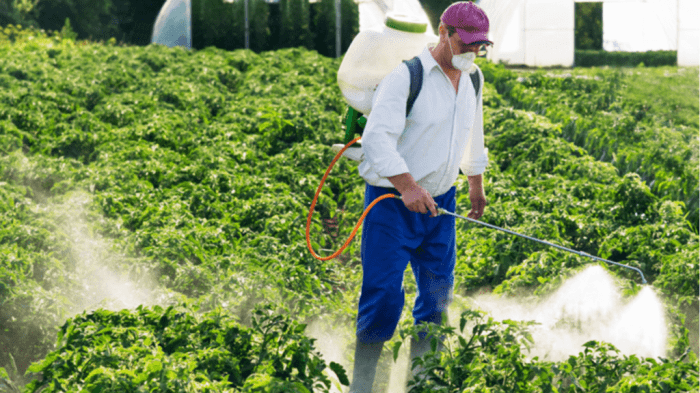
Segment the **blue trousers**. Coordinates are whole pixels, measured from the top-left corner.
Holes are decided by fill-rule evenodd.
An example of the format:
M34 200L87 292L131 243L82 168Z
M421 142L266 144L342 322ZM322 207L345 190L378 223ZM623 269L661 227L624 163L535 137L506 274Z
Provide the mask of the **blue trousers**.
M429 322L439 324L451 301L454 281L454 270L456 258L455 223L454 217L446 215L431 218L429 214L411 213L399 199L386 199L378 203L368 214L363 224L361 252L363 272L363 280L358 309L357 326L357 340L366 343L388 341L394 333L404 306L404 296L403 279L405 270L410 262L416 282L418 293L413 309L414 323ZM446 193L434 198L439 206L451 212L456 211L455 186ZM388 193L399 193L394 189L384 188L367 185L365 195L365 207L380 195Z

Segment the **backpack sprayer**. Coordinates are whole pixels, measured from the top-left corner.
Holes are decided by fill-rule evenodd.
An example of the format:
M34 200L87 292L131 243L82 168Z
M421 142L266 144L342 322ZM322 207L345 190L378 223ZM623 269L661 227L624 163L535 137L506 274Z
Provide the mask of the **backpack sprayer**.
M385 28L381 31L366 30L357 35L351 44L338 71L338 84L349 106L344 121L346 127L344 145L334 145L333 149L337 153L324 174L312 201L307 219L306 232L307 247L314 258L325 261L335 258L345 250L356 234L369 211L383 199L402 197L391 193L380 196L367 206L345 243L332 255L324 257L317 255L313 249L310 239L310 226L313 212L323 186L334 164L344 155L356 161L361 161L361 147L351 147L362 139L355 134L361 134L367 120L363 114L369 114L375 89L382 79L405 59L410 59L419 54L428 43L436 41L437 37L426 31L428 24L403 16L391 15L386 18ZM640 274L643 284L647 282L641 270L637 268L611 261L528 236L477 220L473 219L439 208L438 215L448 215L575 254L635 271ZM412 77L409 97L407 115L419 91L422 78L414 78L414 65L407 61ZM418 83L414 83L414 79L418 79ZM479 90L475 84L475 91Z

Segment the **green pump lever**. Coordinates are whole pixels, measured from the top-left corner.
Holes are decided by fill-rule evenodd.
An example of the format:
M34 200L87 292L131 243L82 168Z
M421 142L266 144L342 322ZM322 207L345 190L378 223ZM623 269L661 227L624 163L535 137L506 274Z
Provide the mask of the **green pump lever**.
M361 113L349 106L345 118L345 124L346 128L345 132L344 143L346 144L353 140L356 134L361 134L363 129L366 125L367 120L365 116Z

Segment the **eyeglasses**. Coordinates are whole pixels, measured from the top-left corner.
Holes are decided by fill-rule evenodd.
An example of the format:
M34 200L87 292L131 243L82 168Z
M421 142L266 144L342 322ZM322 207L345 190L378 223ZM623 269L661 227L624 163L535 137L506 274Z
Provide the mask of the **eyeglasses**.
M467 46L467 50L471 52L477 53L477 57L486 57L488 52L487 48L490 44L471 44Z

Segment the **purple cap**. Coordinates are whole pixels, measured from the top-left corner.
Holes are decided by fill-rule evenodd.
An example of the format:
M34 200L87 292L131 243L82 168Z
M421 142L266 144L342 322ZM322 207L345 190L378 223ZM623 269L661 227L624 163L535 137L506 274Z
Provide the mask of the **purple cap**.
M489 22L488 18L483 10L471 2L464 1L451 4L444 12L441 17L441 21L446 25L455 27L458 34L462 41L466 44L478 43L493 44L487 37L489 29Z

